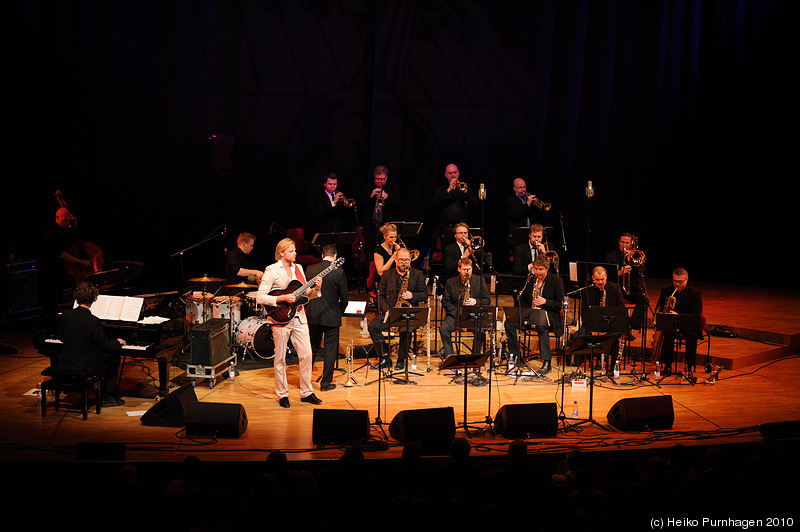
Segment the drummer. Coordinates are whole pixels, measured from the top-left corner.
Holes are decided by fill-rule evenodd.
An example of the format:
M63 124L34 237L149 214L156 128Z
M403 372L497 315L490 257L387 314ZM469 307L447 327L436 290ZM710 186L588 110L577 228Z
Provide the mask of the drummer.
M242 232L237 239L237 246L229 250L226 255L225 270L226 283L229 285L242 283L259 285L263 274L263 270L252 269L249 259L249 256L254 247L256 237L252 233Z

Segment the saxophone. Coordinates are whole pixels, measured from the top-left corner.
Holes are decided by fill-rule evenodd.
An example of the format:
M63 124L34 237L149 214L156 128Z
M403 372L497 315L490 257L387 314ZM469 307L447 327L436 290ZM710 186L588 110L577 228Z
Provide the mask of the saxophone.
M538 284L538 280L535 280L533 289L532 294L532 300L534 301L540 297L541 289L540 285ZM538 309L542 308L537 305L532 307L534 309Z
M470 298L470 281L467 277L466 282L464 288L464 292L462 300L462 305L466 305L467 300Z
M400 307L410 307L411 305L410 301L403 298L402 295L408 290L408 286L409 282L410 272L407 272L403 275L400 288L398 292L397 297L395 308Z

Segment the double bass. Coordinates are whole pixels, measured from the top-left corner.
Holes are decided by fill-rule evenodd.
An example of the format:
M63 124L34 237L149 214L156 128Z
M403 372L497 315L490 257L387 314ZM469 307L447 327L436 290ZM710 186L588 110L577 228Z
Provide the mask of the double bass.
M68 261L63 261L67 272L75 279L76 285L79 284L91 275L102 271L103 262L104 262L102 250L98 245L92 242L82 240L76 231L77 219L72 213L68 229L73 237L73 243L67 252L78 258L90 261L88 266ZM60 208L69 209L61 191L57 189L55 196Z

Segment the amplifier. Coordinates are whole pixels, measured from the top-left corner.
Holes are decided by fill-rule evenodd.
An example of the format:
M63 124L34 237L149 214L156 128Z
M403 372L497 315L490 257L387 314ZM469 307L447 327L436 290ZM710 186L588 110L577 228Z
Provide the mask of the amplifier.
M194 327L191 331L191 364L196 365L211 366L215 366L230 357L230 332L228 319L215 318L209 320Z

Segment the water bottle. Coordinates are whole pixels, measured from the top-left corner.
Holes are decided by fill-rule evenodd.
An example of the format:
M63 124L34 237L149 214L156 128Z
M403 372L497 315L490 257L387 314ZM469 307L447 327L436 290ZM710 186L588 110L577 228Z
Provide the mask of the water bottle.
M660 372L659 363L660 362L656 361L654 370L653 375L654 379L659 379L660 377Z
M416 372L417 370L417 357L415 352L412 356L411 366L411 370L412 372Z
M233 360L232 360L230 364L229 373L229 381L234 383L235 379L235 364Z
M572 414L572 418L574 419L578 419L579 414L578 411L578 403L576 399L574 402Z
M613 372L614 379L619 379L620 375L620 369L619 360L616 360Z

